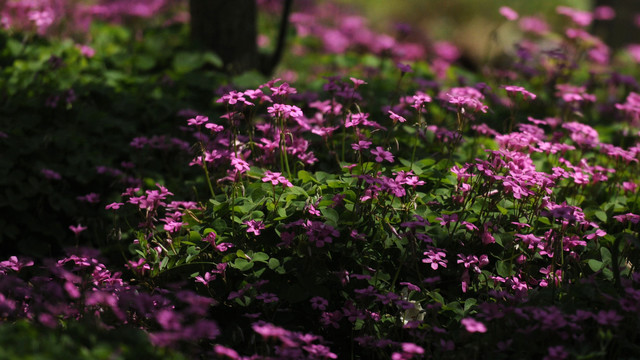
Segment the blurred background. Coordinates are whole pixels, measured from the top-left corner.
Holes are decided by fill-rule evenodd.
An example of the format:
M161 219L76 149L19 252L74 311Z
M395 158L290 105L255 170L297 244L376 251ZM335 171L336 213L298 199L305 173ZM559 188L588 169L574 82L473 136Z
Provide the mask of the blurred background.
M523 16L539 16L546 19L552 27L568 20L555 12L558 6L566 6L582 10L591 10L594 4L589 0L541 0L531 1L517 0L513 1L497 0L450 0L446 1L430 0L399 0L395 1L379 0L335 0L343 6L354 9L368 19L370 26L382 32L387 32L399 23L407 24L414 28L415 32L424 34L434 41L446 40L456 44L465 55L474 58L482 57L490 40L491 32L496 31L501 43L513 43L519 36L516 24L505 24L506 20L498 11L501 6L508 6Z

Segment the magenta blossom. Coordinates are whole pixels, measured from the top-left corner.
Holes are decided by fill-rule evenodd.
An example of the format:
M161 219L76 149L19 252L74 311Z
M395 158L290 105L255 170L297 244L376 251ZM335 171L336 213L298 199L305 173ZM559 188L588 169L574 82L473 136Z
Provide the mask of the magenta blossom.
M511 8L506 6L503 6L499 8L499 13L507 19L507 20L512 21L517 20L519 16L517 12Z
M351 144L351 146L354 150L359 151L363 150L364 149L368 149L372 143L373 142L362 140L361 140L356 143Z
M199 115L194 118L189 119L187 120L187 124L190 126L199 126L209 121L209 117Z
M250 221L245 221L244 224L248 226L247 230L248 234L250 231L256 235L260 235L260 231L266 228L263 223L264 222L253 220L248 220Z
M263 182L269 182L274 186L280 184L284 186L285 187L293 187L293 184L287 179L283 176L282 176L280 172L273 172L266 170L264 176L262 179Z
M446 268L447 264L446 253L442 251L429 250L423 253L427 257L421 260L424 263L431 264L431 268L436 271L440 266ZM435 249L438 250L443 250L441 249Z
M116 210L120 208L120 207L124 205L124 203L116 202L109 204L105 206L105 209L110 210Z
M389 113L389 117L395 122L399 122L403 123L406 122L406 119L403 117L397 114L392 111L389 110L388 113Z
M412 291L416 291L420 292L421 291L419 287L409 282L400 282L400 286L401 285L407 286L408 289Z
M371 150L372 154L376 156L375 160L380 163L381 162L385 161L385 160L392 163L394 162L394 158L391 152L386 151L381 147L379 146L375 148L377 149Z
M224 130L224 127L220 125L212 123L207 123L206 125L205 123L205 128L206 128L216 133L221 131Z
M249 106L254 105L254 104L246 100L244 97L245 94L241 92L232 91L227 94L223 95L223 96L215 102L220 103L224 103L230 105L234 105L238 103L242 103Z
M217 354L215 355L224 356L231 359L240 359L240 357L238 353L234 350L230 348L222 346L223 345L216 344L214 347L214 352Z
M485 333L487 330L486 326L483 323L476 320L472 318L462 318L461 323L465 328L468 332L472 333L474 332Z
M88 229L87 227L80 224L79 224L76 226L72 225L68 228L77 236L79 236L80 233Z
M33 266L34 262L32 260L23 258L19 259L15 256L11 256L8 260L0 262L0 274L3 274L5 270L19 271L21 268Z
M366 84L368 83L363 80L362 80L352 77L350 77L350 80L354 83L354 87L357 88L361 85Z
M534 94L528 91L523 87L519 86L507 85L508 86L504 86L504 88L509 96L514 96L519 93L522 94L523 98L526 100L534 100L537 96Z
M41 173L45 178L52 180L59 180L62 178L60 174L57 172L53 170L47 169L43 169L42 168Z
M411 66L407 64L400 63L396 63L396 67L403 73L412 73L413 71Z
M328 305L328 301L322 297L318 296L314 297L310 299L311 306L313 309L320 310L324 311Z
M82 55L88 58L91 58L95 56L96 52L92 47L85 45L77 44L76 47L77 48L79 49Z
M207 272L203 275L205 276L200 276L200 275L195 277L195 282L201 283L205 285L206 286L208 286L209 282L210 282L216 279L216 276L210 272Z

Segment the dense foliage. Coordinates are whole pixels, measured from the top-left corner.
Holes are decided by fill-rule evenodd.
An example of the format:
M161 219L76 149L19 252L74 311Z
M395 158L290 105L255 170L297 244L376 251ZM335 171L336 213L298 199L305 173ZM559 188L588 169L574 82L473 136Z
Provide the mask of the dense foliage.
M354 16L336 17L324 7L301 10L292 16L297 35L290 46L296 61L285 62L279 78L265 79L253 72L232 78L217 73L219 56L189 49L184 24L153 27L139 21L132 27L94 22L86 46L69 40L42 37L47 31L9 24L0 32L2 75L0 79L1 217L1 246L13 255L0 263L0 358L60 357L73 352L79 358L361 358L533 358L634 358L640 329L639 222L640 90L637 81L637 45L615 54L586 30L593 18L610 19L610 8L589 13L559 6L558 14L567 18L566 28L552 30L541 17L521 17L508 7L500 9L506 25L521 30L522 41L473 73L455 65L461 53L447 41L428 47L402 39L411 30L402 26L396 38L369 30L364 19Z

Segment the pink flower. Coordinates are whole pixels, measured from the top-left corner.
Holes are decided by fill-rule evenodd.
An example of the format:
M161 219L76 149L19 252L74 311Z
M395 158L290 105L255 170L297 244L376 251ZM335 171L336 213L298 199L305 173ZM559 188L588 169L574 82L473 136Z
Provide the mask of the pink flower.
M77 200L90 203L98 203L100 200L100 195L96 193L90 193L88 194L83 196L79 196L78 195Z
M569 357L569 353L565 350L563 346L559 345L560 346L554 346L548 347L548 355L543 358L543 360L563 360Z
M194 118L190 119L187 120L187 124L190 126L199 126L209 121L209 117L199 115Z
M362 140L361 140L356 143L351 144L351 146L354 150L359 151L365 149L369 149L369 148L372 143L373 142Z
M601 310L596 314L594 314L594 318L599 325L617 327L622 319L624 318L614 310Z
M296 118L302 118L303 114L302 110L298 107L294 105L280 104L277 103L272 106L267 108L267 112L274 118L278 118L282 117L283 119Z
M137 273L138 274L143 275L152 268L150 266L143 257L137 260L138 261L130 260L125 266L125 267Z
M402 350L404 353L415 354L423 354L425 350L421 347L413 343L402 343Z
M254 323L252 326L253 330L259 334L264 338L281 338L285 337L291 333L287 330L269 323Z
M593 15L594 19L599 20L610 20L614 19L616 15L615 11L612 7L608 6L597 6L593 11Z
M537 35L546 35L549 31L549 26L547 22L539 17L530 16L528 17L522 17L519 22L519 25L522 31L529 32L533 33Z
M596 147L599 143L599 135L597 131L593 128L585 124L580 123L576 122L567 122L562 125L563 128L569 130L570 134L570 138L578 145L588 147Z
M431 268L436 271L440 265L445 268L447 267L446 253L442 251L429 250L423 253L427 257L421 260L424 263L431 264Z
M251 232L255 234L256 236L259 235L261 230L265 229L265 228L264 224L260 221L252 220L248 220L250 221L245 221L244 224L248 226L247 231L248 233Z
M593 17L591 13L586 11L582 11L568 7L564 6L559 6L555 9L557 13L568 17L577 25L585 27L591 24Z
M517 20L519 16L517 12L511 8L506 6L503 6L499 8L499 13L507 19L507 20L512 21Z
M338 357L337 355L331 352L329 348L323 345L315 344L310 344L312 345L303 346L302 348L312 355L313 358L337 359Z
M392 111L388 111L389 115L390 113L390 118L395 122L399 122L403 123L406 122L406 119L403 117L397 114Z
M62 178L60 174L53 170L47 169L42 169L41 172L44 177L51 180L59 180Z
M217 344L214 348L214 353L215 351L216 355L224 356L231 359L235 360L240 358L239 354L234 350L230 348Z
M204 125L206 126L204 127L214 132L221 132L224 128L223 126L216 124L212 123L208 123Z
M407 286L408 289L412 291L420 291L420 288L417 286L409 282L400 282L400 286L401 285Z
M634 224L637 224L640 220L640 215L635 214L631 213L626 213L628 214L613 216L614 219L619 222L624 223L628 221L629 221Z
M414 101L413 105L410 106L416 109L420 109L425 105L423 104L428 103L432 101L432 98L428 95L422 92L418 91L417 93L411 97Z
M375 160L380 163L381 162L385 161L385 160L392 163L394 162L394 158L392 154L389 152L384 150L382 147L379 146L375 148L377 149L371 150L372 154L376 156Z
M88 58L93 58L91 57L95 56L96 51L92 48L90 46L78 44L76 46L80 51L82 55Z
M72 232L73 231L76 236L79 236L80 233L88 229L87 227L83 226L80 224L79 224L76 226L73 225L69 226L69 228Z
M196 276L195 278L195 282L198 282L203 284L206 286L208 286L209 282L210 282L216 279L216 276L214 275L210 272L207 272L203 275L205 276Z
M261 300L265 303L268 303L277 302L279 299L276 294L270 293L263 293L256 296L256 299Z
M396 63L396 67L403 73L412 73L413 71L410 65L406 64L398 63Z
M222 243L215 245L216 250L220 252L224 252L235 246L231 243L227 243L223 242Z
M116 210L120 208L125 203L116 202L106 205L105 209L110 210L108 209Z
M212 231L208 233L202 238L202 242L203 241L210 243L213 246L215 246L216 237L217 237L216 233L213 231Z
M32 260L23 258L24 259L19 259L15 256L11 256L8 260L0 262L0 274L2 274L4 270L8 270L19 271L21 268L33 266L34 262Z
M234 105L238 103L239 102L249 106L254 105L254 104L248 101L244 98L244 93L240 92L232 91L229 93L224 95L219 99L215 102L220 103L225 103L229 105Z
M320 310L324 311L328 305L328 301L322 297L318 296L317 296L310 299L311 306L313 309Z
M357 89L360 85L366 84L368 83L363 80L362 80L352 77L350 77L350 80L354 83L354 87Z
M636 63L640 63L640 44L632 44L627 46L627 50L629 54L630 54L632 58Z
M534 100L537 96L534 94L528 91L523 87L519 86L507 85L509 86L504 86L504 88L509 95L512 96L516 95L517 93L521 93L524 99L527 100Z
M460 51L453 43L445 41L439 41L434 44L433 49L437 56L441 58L446 62L452 62L458 59L461 55Z
M481 333L485 333L487 330L486 326L483 323L476 320L472 318L462 318L461 323L465 328L468 332L472 333L477 332Z
M284 186L285 187L293 187L292 183L278 172L272 172L267 170L266 172L265 170L265 175L262 179L263 182L270 182L274 186L280 184Z
M236 169L234 170L240 173L244 173L250 170L250 168L249 164L245 161L237 157L232 152L231 157L231 165Z

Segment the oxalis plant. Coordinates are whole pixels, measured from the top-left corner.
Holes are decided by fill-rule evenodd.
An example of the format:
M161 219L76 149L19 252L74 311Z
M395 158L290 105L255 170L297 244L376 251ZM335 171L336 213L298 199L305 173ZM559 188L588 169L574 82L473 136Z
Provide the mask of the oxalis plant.
M640 97L630 81L620 86L620 74L590 69L611 65L602 61L602 44L582 29L584 13L562 7L560 13L576 24L564 34L546 39L540 22L530 21L513 67L455 80L438 71L450 57L444 51L429 64L389 66L383 57L375 73L315 78L322 85L299 91L293 84L276 78L257 87L224 89L210 108L183 112L183 130L189 135L191 162L174 166L198 169L193 199L179 199L166 185L127 187L119 200L106 205L129 246L125 275L108 269L94 252L79 249L43 267L43 274L32 278L33 262L16 256L0 263L0 316L6 320L30 319L53 329L78 320L90 328L142 328L156 347L172 347L191 357L301 359L536 358L633 358L637 353L639 301L638 250L638 127ZM540 51L538 37L554 42L561 51ZM615 120L619 133L603 126L604 117ZM500 11L511 21L519 15L505 7ZM394 83L393 95L379 93ZM145 349L152 356L174 355ZM433 83L418 80L429 76ZM71 231L83 232L80 224ZM596 107L607 100L609 107Z
M420 91L404 97L386 113L368 113L357 91L368 83L353 77L345 81L330 79L319 99L310 103L291 104L297 89L277 79L255 89L228 92L215 101L224 109L219 122L202 115L186 120L197 140L191 165L202 168L211 199L202 203L169 201L171 193L160 185L153 190L128 189L123 201L138 207L145 216L133 248L140 257L128 265L150 284L161 278L189 278L196 290L217 300L216 312L235 315L226 347L240 349L247 341L260 349L238 322L244 322L275 347L262 355L288 358L349 356L409 358L429 355L436 357L457 356L459 350L475 358L487 351L497 351L505 357L525 351L560 358L573 355L598 356L635 347L616 333L622 326L637 326L623 321L633 311L635 251L633 243L639 216L627 211L636 211L635 178L635 151L600 142L596 129L571 119L529 118L504 136L484 125L472 127L494 139L491 147L482 148L463 136L490 108L484 102L487 96L476 87L455 87L430 95ZM519 86L504 86L492 94L515 101L535 101L538 95ZM548 347L534 349L512 333L533 334ZM558 86L563 106L583 107L583 100L566 100L566 87ZM597 346L583 344L590 331L599 333ZM438 124L430 112L433 107L447 111ZM322 160L330 171L307 171ZM438 137L439 127L453 128Z

